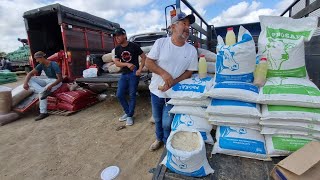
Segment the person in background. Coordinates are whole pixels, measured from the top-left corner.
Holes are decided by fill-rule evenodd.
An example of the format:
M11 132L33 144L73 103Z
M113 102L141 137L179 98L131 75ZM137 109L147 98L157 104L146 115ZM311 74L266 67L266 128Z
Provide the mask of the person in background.
M126 31L121 28L115 30L115 37L116 41L119 45L115 49L115 55L114 59L115 65L122 68L122 74L120 78L118 83L117 96L123 109L125 114L119 118L119 121L126 121L126 125L130 126L134 124L133 118L136 102L136 94L139 81L142 70L145 64L146 55L144 53L138 45L132 42L127 41ZM126 99L127 94L129 94L129 103ZM141 58L141 65L139 65L139 55Z
M34 92L39 94L39 98L40 104L39 103L40 112L39 116L34 119L37 121L45 118L50 115L47 112L47 96L48 96L62 85L62 76L61 71L57 63L53 61L50 61L44 57L47 55L41 51L39 51L34 54L34 57L39 64L33 70L28 73L25 79L23 87L24 89L28 90L29 88L33 90ZM34 75L41 74L42 70L45 72L46 76L32 76Z
M168 137L171 131L171 124L174 116L169 114L169 112L173 106L166 103L171 99L165 92L175 84L183 80L191 77L193 71L197 71L198 59L196 48L186 42L189 36L189 26L195 22L195 18L192 14L187 16L185 13L181 12L176 14L176 16L172 17L171 26L172 36L170 37L158 39L153 46L150 52L148 53L146 63L147 68L152 72L152 76L151 83L149 87L151 94L152 113L155 121L156 131L156 140L151 145L149 149L151 151L157 150L161 147L162 143L166 143Z

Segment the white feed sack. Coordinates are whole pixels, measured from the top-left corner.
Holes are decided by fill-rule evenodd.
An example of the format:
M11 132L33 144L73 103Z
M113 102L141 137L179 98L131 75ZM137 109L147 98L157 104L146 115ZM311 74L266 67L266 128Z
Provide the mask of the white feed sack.
M112 55L112 53L106 53L108 54L104 54L102 57L103 62L106 63L113 62Z
M182 131L172 131L169 136L166 145L167 151L167 155L161 163L165 165L169 169L175 173L187 176L196 177L201 177L206 176L209 174L214 173L214 170L210 166L207 159L205 145L200 133L195 130L186 130Z
M168 96L175 99L198 100L202 99L206 99L205 93L213 86L214 81L212 77L208 76L205 78L201 78L196 74L189 78L184 80L176 84L171 88L165 92Z
M213 139L210 133L212 129L212 125L210 124L206 118L203 118L195 116L182 114L176 114L171 125L171 129L172 131L176 131L190 129L194 129L200 132L201 135L203 139L206 143L213 144Z
M320 92L317 86L309 80L303 78L281 77L276 77L272 78L268 78L266 84L261 88L259 93L258 102L262 104L279 105L297 106L302 107L320 108Z
M117 66L114 64L112 64L112 65L108 67L109 74L110 73L117 73L121 71L121 68Z
M206 58L207 63L212 62L216 62L216 54L208 50L200 48L198 48L198 54L201 55L201 54L205 55L205 60Z
M313 123L320 124L320 109L318 108L311 108L301 107L291 106L271 105L262 105L262 113L261 120L271 120L275 121L292 122L300 122Z
M225 116L218 115L210 116L209 114L209 122L213 122L228 123L233 123L237 125L241 125L245 127L247 126L245 125L259 125L260 119L259 117L254 117L256 118L250 117L243 117L229 116L225 115Z
M212 120L210 120L209 123L217 126L230 126L240 128L244 128L252 130L261 131L261 127L260 125L252 124L247 124L245 125L241 123L228 122L224 122Z
M191 100L175 99L170 99L168 102L168 104L180 106L185 106L202 107L208 107L209 103L210 105L211 99L209 98L205 98L207 99L199 100Z
M314 139L299 136L285 135L265 135L266 144L267 150L269 157L282 156L287 156L296 151Z
M214 74L216 69L215 62L207 62L207 72L213 74Z
M231 81L249 82L253 82L253 72L255 68L256 57L255 44L251 35L248 30L240 26L238 36L238 43L230 46L224 44L224 42L221 36L218 36L218 44L216 49L217 53L216 68L216 82Z
M291 135L300 136L304 137L317 139L320 140L320 132L301 131L286 129L280 129L279 127L275 128L266 127L262 126L261 130L261 134L270 135L284 135L282 134Z
M264 136L258 131L252 130L245 128L239 128L231 126L218 126L216 133L216 137L217 141L213 148L212 154L220 153L229 155L238 156L256 159L263 160L269 160L269 159L266 153L265 142Z
M316 124L312 122L307 123L305 122L297 122L278 120L264 120L260 122L260 125L267 127L279 128L286 129L301 131L314 132L320 132L320 123Z
M255 103L251 103L239 101L229 100L212 99L211 103L208 107L206 111L209 115L217 116L230 116L249 117L258 118L261 116L260 109L260 105Z
M259 88L251 83L239 82L220 82L222 83L217 83L205 94L208 96L217 99L235 100L247 102L251 102L256 103L258 99L259 93Z
M306 74L305 60L304 43L310 40L314 32L317 28L318 21L316 17L310 17L297 19L293 19L289 17L271 16L260 16L261 31L258 42L258 46L259 50L258 54L266 56L268 61L268 73L267 77L306 77L307 73Z
M200 107L184 106L173 106L171 110L170 109L169 113L174 114L183 114L196 116L204 118L208 118L208 116L206 112L206 108Z

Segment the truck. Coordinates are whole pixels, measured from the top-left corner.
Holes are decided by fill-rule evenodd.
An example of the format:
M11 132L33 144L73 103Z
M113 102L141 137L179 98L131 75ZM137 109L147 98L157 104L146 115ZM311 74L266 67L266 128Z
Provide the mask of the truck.
M18 42L19 40L22 44L23 45L16 50L12 52L9 52L5 57L10 63L12 72L13 71L22 71L29 72L31 69L29 61L30 61L30 49L28 44L27 39L22 39L18 38Z
M206 145L206 153L209 164L215 171L214 173L202 178L196 178L184 176L171 171L161 163L167 153L166 147L164 149L159 162L156 168L152 168L149 172L153 173L153 180L161 180L166 179L173 180L177 180L209 179L236 179L240 180L255 179L272 179L269 174L273 168L283 157L272 158L272 161L262 161L219 154L211 155L212 145ZM310 80L320 88L320 56L319 52L320 44L320 30L319 25L311 40L305 44L305 58L307 70ZM320 13L320 1L308 1L296 0L279 16L288 16L294 18L300 18L310 16L314 16L320 18L319 11ZM236 33L241 25L243 26L251 32L256 44L261 30L259 21L254 23L232 25L220 27L216 27L209 25L206 27L212 27L206 29L208 33L211 33L212 39L208 39L213 43L202 43L202 46L209 45L208 48L215 52L217 34L225 37L228 27L233 27ZM198 15L194 8L185 0L176 0L176 4L168 6L177 9L181 8L181 3L184 3L185 6L190 9L193 14ZM196 25L192 25L192 27L199 31L203 31ZM215 134L214 129L211 133L214 138ZM204 42L201 39L200 42ZM205 21L201 18L202 21Z
M119 23L112 22L85 12L75 10L59 4L50 5L27 11L23 15L26 30L30 49L30 54L33 58L34 52L41 51L45 52L49 60L57 61L62 71L62 75L65 81L72 81L77 78L82 76L82 72L91 65L88 56L91 54L105 54L110 52L116 45L112 34L116 28L120 27ZM31 58L30 66L35 67L36 64L35 59Z

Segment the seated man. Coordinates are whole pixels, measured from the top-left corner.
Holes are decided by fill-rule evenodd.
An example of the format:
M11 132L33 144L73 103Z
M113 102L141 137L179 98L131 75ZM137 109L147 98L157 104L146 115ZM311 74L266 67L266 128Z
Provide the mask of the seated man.
M62 85L62 76L61 71L57 63L53 61L50 61L45 58L45 53L41 51L39 51L34 54L34 57L39 64L30 72L27 75L24 82L24 89L28 90L30 85L30 87L35 93L39 93L40 109L40 114L35 120L37 121L45 118L48 116L47 109L47 96L48 96ZM41 76L31 76L34 75L41 74L42 70L44 71L47 77Z

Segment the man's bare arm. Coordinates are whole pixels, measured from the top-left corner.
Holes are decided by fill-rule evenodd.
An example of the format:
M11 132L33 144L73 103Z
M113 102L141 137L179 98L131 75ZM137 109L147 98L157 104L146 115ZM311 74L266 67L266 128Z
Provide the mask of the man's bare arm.
M173 79L171 75L166 71L159 66L154 62L156 61L147 57L146 62L146 67L152 72L159 75L160 76L161 76L165 83L166 84L170 86L172 86L173 82Z

